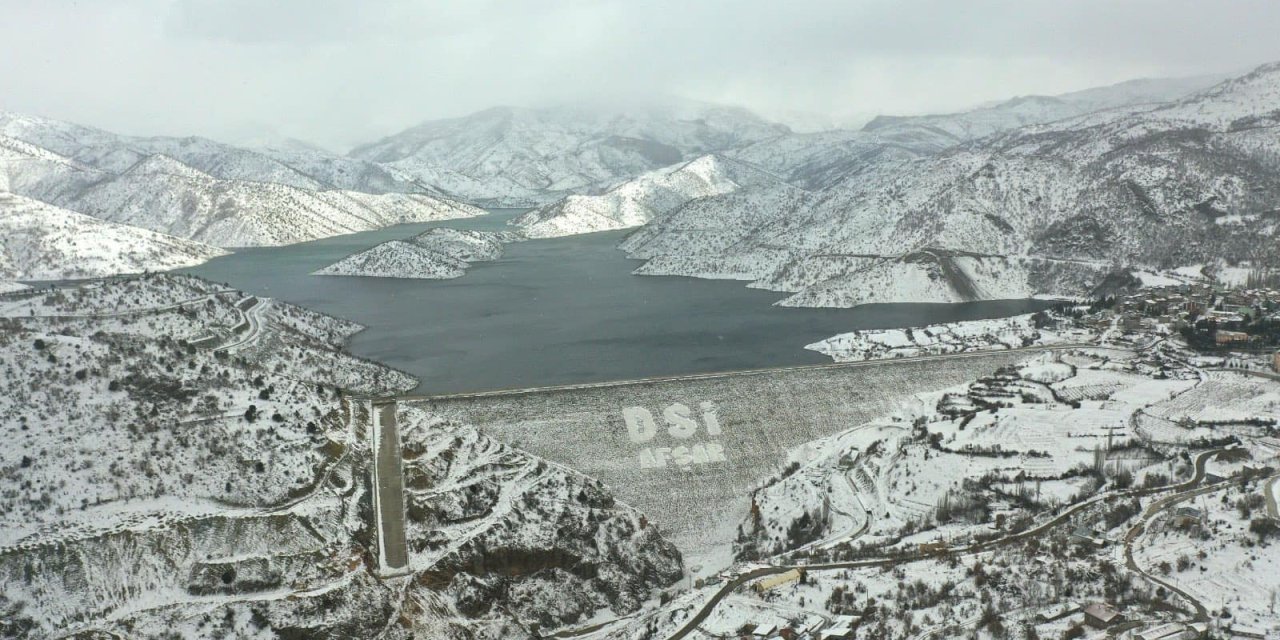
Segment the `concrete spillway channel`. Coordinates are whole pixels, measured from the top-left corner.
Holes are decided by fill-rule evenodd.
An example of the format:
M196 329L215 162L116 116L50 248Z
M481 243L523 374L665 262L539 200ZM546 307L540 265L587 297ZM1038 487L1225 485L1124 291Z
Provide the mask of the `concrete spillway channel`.
M393 400L375 400L370 403L371 435L374 460L371 466L375 525L378 544L378 571L380 576L387 577L407 574L410 570L406 543L404 486L401 451L397 417L397 403Z

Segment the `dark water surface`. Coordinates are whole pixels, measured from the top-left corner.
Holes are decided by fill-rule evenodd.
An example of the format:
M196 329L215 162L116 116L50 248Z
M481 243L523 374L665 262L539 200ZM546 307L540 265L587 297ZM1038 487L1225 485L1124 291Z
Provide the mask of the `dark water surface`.
M272 297L358 322L368 327L349 342L352 353L391 365L419 377L419 393L444 393L539 386L830 362L803 345L852 329L897 327L1003 316L1044 308L1043 301L1005 301L956 304L867 305L854 309L796 309L770 306L786 294L745 288L743 282L631 275L639 263L616 249L626 230L510 244L499 261L475 264L465 276L451 281L317 276L308 274L385 240L410 237L435 226L482 230L510 229L504 223L522 211L494 210L491 215L470 219L406 225L283 247L244 249L185 271L259 295Z

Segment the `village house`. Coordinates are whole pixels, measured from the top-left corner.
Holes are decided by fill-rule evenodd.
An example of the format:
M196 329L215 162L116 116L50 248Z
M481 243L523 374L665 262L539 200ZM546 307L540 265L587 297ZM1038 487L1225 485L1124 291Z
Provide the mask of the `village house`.
M1215 341L1217 345L1237 344L1249 342L1249 334L1240 331L1218 330L1215 335Z
M833 617L830 625L822 629L818 634L819 640L852 640L855 636L855 630L861 619L859 616L839 615Z
M1191 640L1202 637L1202 630L1186 623L1174 622L1157 625L1137 632L1133 636L1133 640Z
M798 569L793 569L779 574L764 577L752 586L759 593L764 593L775 588L794 582L800 581L804 574L802 570Z
M1113 607L1107 603L1097 602L1092 603L1085 607L1084 612L1084 619L1086 624L1099 629L1108 627L1123 620L1123 616Z
M1201 523L1203 519L1203 515L1200 510L1190 507L1183 506L1176 509L1173 516L1172 521L1175 526L1183 527Z

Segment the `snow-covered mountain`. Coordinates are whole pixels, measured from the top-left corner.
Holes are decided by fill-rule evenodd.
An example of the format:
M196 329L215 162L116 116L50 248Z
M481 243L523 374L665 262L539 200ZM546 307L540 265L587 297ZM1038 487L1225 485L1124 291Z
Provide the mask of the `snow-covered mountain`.
M522 240L515 232L490 232L436 228L409 239L388 241L347 257L336 263L312 273L319 275L430 279L447 279L461 277L472 262L495 260L502 255L504 243Z
M398 224L483 215L483 211L467 205L418 194L370 194L340 190L315 191L279 184L214 178L163 155L152 155L120 174L94 184L68 198L53 198L53 202L97 217L226 247L288 244Z
M1054 96L1024 96L956 113L920 116L877 116L859 130L833 130L793 134L767 139L730 152L731 156L759 165L783 176L796 185L812 189L827 187L866 167L933 155L954 146L999 132L1033 124L1039 124L1111 109L1146 109L1206 88L1226 78L1219 76L1198 76L1189 78L1143 79Z
M694 199L724 194L759 185L784 186L782 179L745 163L716 155L706 155L682 164L674 165L650 172L616 186L599 195L572 195L529 212L511 221L527 236L533 238L555 237L639 226Z
M125 136L81 125L35 116L0 111L0 134L35 145L82 164L113 174L121 173L152 155L164 155L218 179L268 182L312 190L352 190L370 193L402 192L411 193L435 193L431 187L393 170L373 163L327 152L320 148L297 141L291 144L277 142L258 148L243 148L199 137L151 137Z
M370 193L322 188L319 183L299 187L288 183L299 175L274 171L283 165L259 165L266 173L253 180L218 178L164 153L143 153L133 146L115 147L100 141L113 135L71 125L57 129L44 120L9 120L6 129L78 154L77 160L34 143L0 135L0 189L102 219L224 247L288 244L397 224L482 215L484 211L455 201L421 193ZM248 165L239 164L236 173L246 173ZM79 135L89 142L78 146Z
M137 228L108 222L9 193L0 192L0 280L46 280L87 278L126 273L175 269L200 263L226 252L214 247Z
M546 203L568 194L589 191L703 154L785 134L789 131L742 109L693 103L622 109L588 107L530 109L499 107L460 118L427 122L382 140L356 148L351 156L382 164L436 186L452 196L470 201L515 206Z
M1274 133L1280 120L1280 65L1266 65L1249 74L1164 105L1104 111L993 135L933 156L863 164L809 201L780 195L775 207L743 208L730 200L734 194L698 200L698 211L678 209L660 217L623 243L632 256L650 259L639 272L751 279L754 286L795 293L781 304L812 306L850 306L867 302L961 300L1083 294L1136 266L1156 269L1273 257L1280 195L1280 140Z
M953 144L981 138L995 133L1029 125L1046 123L1110 109L1144 109L1175 100L1225 81L1227 76L1214 75L1179 78L1140 79L1053 96L1021 96L972 110L950 114L900 117L879 115L862 127L865 132L891 131L899 135L913 128L924 134L939 135Z

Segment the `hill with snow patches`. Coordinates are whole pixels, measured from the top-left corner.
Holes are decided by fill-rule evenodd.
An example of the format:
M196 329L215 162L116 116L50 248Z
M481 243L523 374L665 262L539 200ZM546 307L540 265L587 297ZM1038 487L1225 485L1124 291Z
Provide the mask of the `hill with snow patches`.
M436 228L405 240L391 240L347 257L332 265L316 271L312 275L378 277L422 279L448 279L462 277L471 262L494 260L502 255L504 243L519 241L522 237L512 232L489 232Z
M649 260L638 272L751 280L753 286L790 293L783 306L848 306L877 302L943 302L1052 295L1083 295L1125 279L1134 268L1157 270L1273 260L1280 186L1280 141L1274 133L1280 114L1280 66L1270 65L1167 104L1108 110L991 135L935 154L867 162L811 196L778 186L769 206L754 206L733 193L700 199L659 216L621 245L633 256Z
M219 247L268 246L294 243L391 225L479 215L482 211L464 202L492 205L542 205L518 222L525 235L536 238L638 226L702 199L724 198L745 218L792 213L810 207L811 191L827 196L907 170L911 163L941 156L984 136L1022 126L1079 116L1141 110L1204 86L1210 78L1138 81L1053 97L1024 97L949 116L878 117L861 130L797 134L742 109L684 101L617 107L495 108L464 117L428 122L339 156L295 140L271 141L249 149L198 137L128 136L42 117L0 111L0 189L73 212ZM692 273L706 257L637 246L630 247L640 256L659 258L645 268L647 273ZM756 249L733 256L735 278L758 272ZM707 216L725 218L712 204L698 204ZM802 286L791 281L761 284L790 290ZM849 271L824 263L808 270ZM914 297L939 298L940 292L926 290ZM994 274L1005 267L992 263L981 267ZM912 287L922 291L934 286L923 281ZM681 214L685 223L695 220L692 211Z

